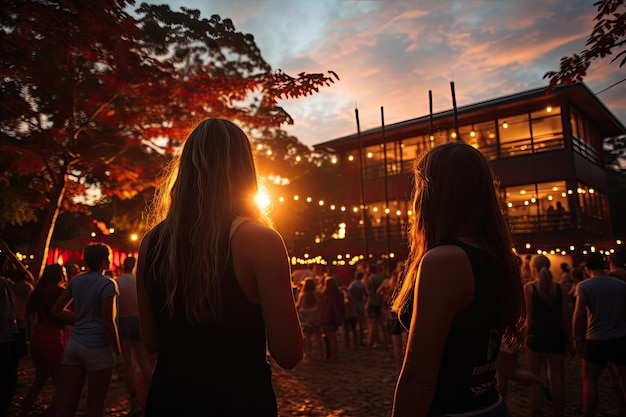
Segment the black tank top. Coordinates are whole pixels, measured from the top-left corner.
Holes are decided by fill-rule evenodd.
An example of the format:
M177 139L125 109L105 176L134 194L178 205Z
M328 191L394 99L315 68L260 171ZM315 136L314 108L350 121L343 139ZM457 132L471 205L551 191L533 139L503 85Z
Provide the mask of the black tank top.
M484 408L496 402L499 397L496 387L496 361L502 337L497 328L501 313L498 309L499 303L497 287L501 281L497 275L493 260L487 252L455 240L451 244L461 247L468 256L473 271L475 287L474 298L469 306L456 314L451 324L445 344L437 380L437 384L429 412L430 415L461 413ZM410 321L410 314L405 309L402 318L403 325L408 328Z
M201 326L192 325L185 320L182 309L178 309L173 318L169 317L157 279L153 279L152 271L160 266L150 254L159 231L158 226L149 243L146 265L145 286L155 317L159 343L158 358L146 407L146 416L168 415L277 416L276 401L271 382L271 372L266 357L266 338L264 322L260 306L249 301L236 279L231 254L227 259L221 281L222 302L222 312L220 320L212 320Z

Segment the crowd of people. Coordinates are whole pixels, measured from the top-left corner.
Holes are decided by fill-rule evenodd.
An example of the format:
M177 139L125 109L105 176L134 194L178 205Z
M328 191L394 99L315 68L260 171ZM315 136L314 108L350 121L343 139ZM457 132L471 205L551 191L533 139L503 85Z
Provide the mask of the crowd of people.
M546 397L551 398L551 416L564 415L564 359L575 351L581 353L584 417L594 417L598 403L597 382L605 367L610 364L621 414L626 416L626 276L623 250L607 257L592 251L576 269L561 263L558 277L554 276L549 256L517 256L504 218L491 168L482 154L469 145L458 142L437 146L416 161L412 202L415 215L409 231L410 254L406 260L360 261L350 270L318 266L291 268L284 241L254 200L259 188L251 143L238 126L223 119L208 119L199 124L187 139L179 156L168 166L151 211L151 229L141 242L138 259L127 257L116 272L110 264L111 250L106 244L91 244L83 250L84 271L73 266L47 265L40 277L33 277L4 241L0 240L0 414L6 414L15 391L19 358L30 353L35 367L35 380L19 404L21 416L27 416L42 387L51 379L56 391L44 415L74 416L83 398L86 416L101 416L113 372L121 372L129 398L129 415L163 416L228 415L277 416L277 403L272 385L270 359L284 369L292 369L305 357L329 364L348 360L361 349L391 350L398 374L391 416L422 416L511 417L505 400L509 380L530 384L530 415L541 415ZM148 395L138 395L135 375L140 374ZM527 369L519 368L516 356L525 353Z

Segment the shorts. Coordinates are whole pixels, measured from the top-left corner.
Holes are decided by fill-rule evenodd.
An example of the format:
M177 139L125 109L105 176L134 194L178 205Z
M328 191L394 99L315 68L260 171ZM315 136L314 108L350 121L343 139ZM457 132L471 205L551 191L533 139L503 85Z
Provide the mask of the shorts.
M377 318L381 317L381 309L382 311L381 305L369 305L367 308L367 314L369 318Z
M396 314L395 318L394 316L393 316L387 319L387 330L389 334L394 335L400 335L405 330L404 328L398 319Z
M116 360L113 348L109 345L98 347L91 347L83 345L70 338L69 342L65 349L64 356L62 363L63 365L84 367L89 372L94 372L112 368L115 366Z
M586 339L584 347L583 358L586 362L597 365L605 365L608 363L612 363L618 366L626 366L626 355L623 353L626 352L626 337L621 337L623 338L608 340L594 340Z
M141 342L142 340L141 336L140 327L139 317L120 317L118 325L118 330L120 341Z
M538 353L561 354L565 354L565 338L562 334L558 332L550 335L545 335L542 337L538 337L534 335L529 335L526 344L528 348L534 352Z

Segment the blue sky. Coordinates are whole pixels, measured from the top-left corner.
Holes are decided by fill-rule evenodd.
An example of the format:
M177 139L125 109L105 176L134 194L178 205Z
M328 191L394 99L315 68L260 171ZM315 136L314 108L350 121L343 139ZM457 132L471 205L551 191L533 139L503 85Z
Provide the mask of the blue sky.
M339 0L169 0L170 6L177 11L180 6L201 10L203 18L215 14L232 19L237 30L253 34L263 56L272 67L290 73L335 71L341 80L311 97L281 102L296 122L283 128L309 146L357 132L354 108L358 106L361 130L380 126L380 106L384 107L385 123L389 124L429 114L428 91L433 91L433 107L435 112L452 109L450 82L454 80L458 107L472 103L547 85L542 77L548 70L558 70L560 58L582 50L593 27L596 13L592 0L395 0L359 1ZM584 80L593 91L599 92L626 77L626 69L605 59L592 64ZM598 95L622 122L626 125L626 81Z

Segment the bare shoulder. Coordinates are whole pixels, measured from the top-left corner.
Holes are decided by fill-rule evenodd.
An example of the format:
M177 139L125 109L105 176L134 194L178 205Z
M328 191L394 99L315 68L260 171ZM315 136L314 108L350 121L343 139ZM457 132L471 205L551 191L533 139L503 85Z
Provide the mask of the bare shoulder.
M269 227L259 223L251 221L246 221L238 227L233 236L233 240L241 240L247 242L248 245L256 243L265 244L283 244L282 238L277 231Z
M465 252L461 247L454 245L441 245L443 246L438 246L428 251L425 255L422 261L422 267L451 269L465 269L469 267L471 270L471 265Z
M469 285L473 286L473 274L470 261L463 249L458 246L452 245L442 245L429 250L425 255L421 263L420 270L420 279L422 280L426 277L432 277L434 282L438 285L449 286L452 284L456 284L462 287Z

